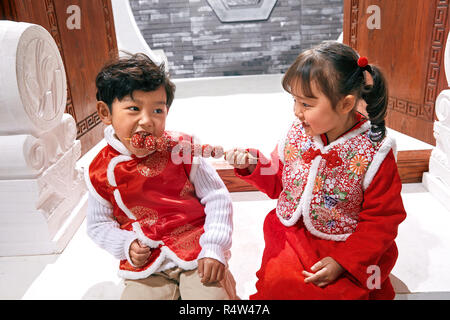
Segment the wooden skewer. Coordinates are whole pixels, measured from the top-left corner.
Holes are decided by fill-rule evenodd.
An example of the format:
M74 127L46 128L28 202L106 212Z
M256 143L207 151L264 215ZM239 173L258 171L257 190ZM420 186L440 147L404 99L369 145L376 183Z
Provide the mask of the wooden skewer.
M220 146L213 146L206 144L201 145L199 144L193 144L187 141L191 146L191 152L194 152L194 155L204 157L204 153L203 155L204 149L208 147L209 145L212 149L210 153L212 157L216 158L216 156L214 153L215 149L224 150L224 148ZM244 162L247 162L251 164L253 163L257 163L258 158L255 157L245 150ZM227 152L221 151L224 153L219 157L223 156L226 161L227 159ZM173 149L173 145L170 144L172 143L168 143L168 147L169 149ZM133 137L126 137L128 138L123 138L126 140L131 141ZM173 140L169 141L175 142L177 142ZM233 149L233 153L235 150L237 149Z

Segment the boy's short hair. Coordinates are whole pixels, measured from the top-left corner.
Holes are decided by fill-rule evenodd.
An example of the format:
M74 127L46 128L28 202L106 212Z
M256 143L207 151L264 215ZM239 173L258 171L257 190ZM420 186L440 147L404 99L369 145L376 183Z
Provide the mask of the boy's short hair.
M166 73L164 64L158 65L153 62L148 56L142 53L139 53L125 57L118 58L108 63L101 69L96 78L96 82L97 92L96 96L97 100L105 102L112 113L112 104L115 99L121 100L129 94L132 98L132 94L135 90L150 91L158 89L162 84L165 88L167 100L165 101L168 109L174 100L175 86Z

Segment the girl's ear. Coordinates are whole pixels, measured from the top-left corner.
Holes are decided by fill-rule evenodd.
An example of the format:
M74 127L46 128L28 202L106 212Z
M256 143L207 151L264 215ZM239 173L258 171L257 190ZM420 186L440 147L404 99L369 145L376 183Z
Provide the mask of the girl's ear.
M97 104L97 112L101 120L104 124L109 125L112 123L112 115L107 104L101 101L98 101Z
M337 107L337 111L342 114L346 114L352 111L356 106L356 97L353 95L347 95L341 100Z

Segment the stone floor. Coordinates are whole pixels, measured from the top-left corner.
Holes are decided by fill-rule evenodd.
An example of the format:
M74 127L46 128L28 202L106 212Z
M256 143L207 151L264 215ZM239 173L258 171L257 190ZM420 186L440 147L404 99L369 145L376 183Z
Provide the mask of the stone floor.
M87 236L84 222L62 254L56 255L16 257L0 257L0 299L119 299L122 288L122 280L116 275L118 262L105 251L97 247ZM404 184L402 196L409 216L400 226L397 241L399 249L399 259L392 273L398 299L450 299L450 254L450 235L447 230L450 220L450 213L425 190L421 184ZM234 226L232 256L229 263L230 268L236 279L238 295L243 299L247 299L249 295L255 292L255 273L258 269L264 246L262 228L264 217L276 204L276 200L269 199L260 192L232 193L234 212Z

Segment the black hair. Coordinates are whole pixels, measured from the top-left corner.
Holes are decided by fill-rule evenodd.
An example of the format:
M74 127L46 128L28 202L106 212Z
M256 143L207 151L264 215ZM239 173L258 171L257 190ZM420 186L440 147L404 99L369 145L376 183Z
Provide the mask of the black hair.
M387 110L388 96L388 92L387 83L380 69L374 65L369 65L363 68L357 65L359 57L356 51L347 45L333 41L326 41L317 46L303 52L299 55L284 75L282 83L283 87L287 92L291 93L294 88L299 85L304 95L308 97L313 97L311 86L312 81L315 81L319 89L330 101L334 109L341 99L350 94L355 96L357 101L364 99L367 104L366 110L371 124L371 129L369 135L370 139L375 142L383 139L386 133L385 120ZM364 71L369 72L373 80L373 84L368 84Z
M134 90L151 91L157 90L160 86L164 86L166 94L166 104L169 109L173 101L175 90L175 86L169 78L165 70L164 64L158 65L151 60L148 56L142 53L136 54L114 59L108 63L101 69L96 78L96 84L97 90L96 97L98 101L104 101L112 113L112 104L115 99L121 100L128 95L132 96Z

